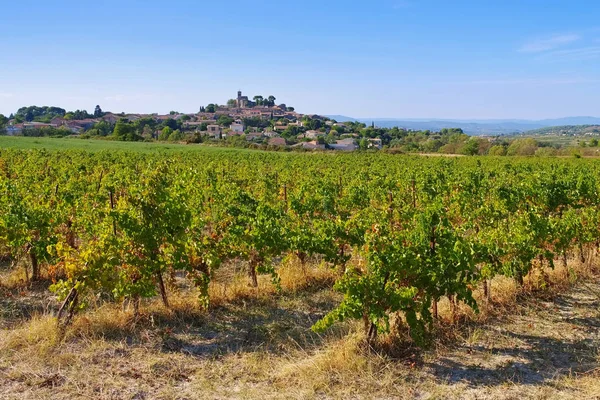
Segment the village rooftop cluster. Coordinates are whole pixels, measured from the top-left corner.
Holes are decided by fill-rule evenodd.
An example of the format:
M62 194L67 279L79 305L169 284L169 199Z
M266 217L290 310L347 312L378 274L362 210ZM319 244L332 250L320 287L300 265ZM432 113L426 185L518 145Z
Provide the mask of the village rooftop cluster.
M48 122L24 121L10 120L4 130L7 135L20 135L27 131L42 130L52 128L66 130L73 135L85 135L97 130L98 124L104 123L114 127L120 122L132 123L150 120L155 122L145 127L141 136L146 140L165 140L169 138L199 142L206 141L246 140L248 142L270 146L302 148L309 150L329 149L345 151L352 151L358 149L360 136L352 130L351 124L341 123L319 115L307 115L296 112L294 108L282 104L276 105L274 95L267 98L255 96L253 102L239 90L236 98L228 101L226 105L211 104L200 107L199 113L187 114L172 112L166 115L152 114L121 114L98 112L99 106L92 118L83 118L77 119L60 116L53 118ZM368 139L368 147L382 149L382 141L378 138Z

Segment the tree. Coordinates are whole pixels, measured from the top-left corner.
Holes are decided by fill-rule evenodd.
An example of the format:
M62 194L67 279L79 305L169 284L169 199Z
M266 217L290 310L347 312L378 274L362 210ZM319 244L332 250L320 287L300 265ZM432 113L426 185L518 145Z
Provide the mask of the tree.
M168 127L164 127L159 135L158 140L163 141L168 141L171 135L174 131L173 129L167 126Z
M298 134L302 133L303 130L299 127L298 126L290 125L291 126L287 126L285 130L281 133L281 136L285 138L289 138L293 136L297 136Z
M271 95L269 96L268 97L268 101L267 105L272 107L273 106L275 105L276 97L272 95Z
M153 130L150 126L146 125L143 129L141 133L141 136L145 139L152 139L154 136L154 128Z
M263 105L263 96L257 95L258 96L254 96L253 99L255 101L256 105Z
M94 117L85 110L78 110L74 111L70 111L64 115L64 119L69 120L79 120L88 119Z
M294 112L295 110L295 108L293 107L287 107L287 111L290 112Z
M220 115L218 119L217 120L217 124L218 124L225 127L229 126L234 122L233 118L230 117L226 115Z
M467 155L477 155L479 150L479 143L477 139L473 138L470 138L461 149L461 153Z
M157 123L155 119L151 117L145 117L137 120L133 123L134 126L138 134L142 134L147 126L153 130L156 128Z
M236 108L237 106L237 100L235 99L229 99L227 102L227 107L230 108Z
M333 126L331 129L331 131L334 131L334 133L341 134L345 133L345 130L343 126Z
M360 150L367 150L369 146L369 142L367 138L362 138L359 143L359 146Z
M0 129L3 129L7 124L9 120L9 119L2 114L0 114Z
M110 134L112 130L112 127L109 122L102 120L95 124L93 128L89 131L91 135L106 136Z
M141 137L135 133L135 129L133 125L129 123L126 119L122 118L117 122L113 131L113 136L116 140L125 141L136 141L141 139Z
M507 150L507 155L511 156L514 155L525 156L529 156L534 155L538 147L538 143L534 139L530 138L524 139L517 139L513 141L510 145Z
M169 135L168 140L173 142L180 141L182 140L184 136L182 132L179 130L175 130Z
M56 117L63 117L67 112L63 109L58 107L50 106L39 107L37 106L31 106L27 107L21 107L14 116L18 123L25 121L49 122Z
M211 103L212 104L208 104L205 109L205 112L210 113L215 113L216 109L216 105Z
M310 119L309 117L305 117L303 120L303 124L307 129L312 130L317 130L321 128L321 121L317 119Z
M94 117L96 118L100 118L105 115L104 114L104 113L99 105L96 105L94 112Z
M503 146L499 145L495 145L491 147L488 153L488 155L493 156L505 156L506 154L506 148Z
M163 122L163 126L168 127L170 127L172 130L181 129L181 121L176 120L172 118L170 118Z

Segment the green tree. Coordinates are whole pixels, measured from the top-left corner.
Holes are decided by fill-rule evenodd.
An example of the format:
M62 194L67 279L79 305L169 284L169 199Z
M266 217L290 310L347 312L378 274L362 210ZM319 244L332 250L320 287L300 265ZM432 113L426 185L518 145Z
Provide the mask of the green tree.
M234 121L233 118L230 117L226 115L220 115L218 119L217 120L217 124L226 127L230 126Z
M180 130L176 130L171 133L168 140L174 142L183 140L184 136L182 132Z
M488 155L493 156L505 156L506 154L506 149L504 146L498 145L493 145L489 150Z
M65 114L64 119L69 120L79 120L88 119L94 117L85 110L77 110L75 111L71 111Z
M536 150L535 155L537 157L549 157L556 156L557 153L555 149L551 147L541 147Z
M2 114L0 114L0 131L3 131L8 123L9 119L5 116Z
M369 146L369 142L367 138L362 138L359 143L359 146L360 150L367 150Z
M258 96L254 96L253 99L257 106L258 105L263 105L263 96L257 95Z
M171 135L174 131L173 129L167 126L162 129L160 134L159 135L158 140L163 141L168 141Z
M110 123L106 121L102 120L102 121L97 122L90 131L91 136L92 135L103 136L108 136L113 130L113 129Z
M473 138L470 138L461 149L461 153L467 155L477 155L479 150L479 143L477 139Z
M295 126L291 125L293 126L287 126L285 130L281 133L281 136L285 138L289 138L293 136L296 136L303 132L302 128Z
M140 136L136 134L134 126L125 119L121 118L115 125L112 135L114 139L122 141L134 141L141 140Z
M37 106L31 106L27 107L21 107L14 116L16 120L20 123L25 121L29 122L33 121L42 122L50 122L53 118L57 117L61 117L65 116L66 112L64 109L58 107L50 106L39 107Z
M534 155L538 147L537 143L534 139L530 138L525 138L523 139L517 139L513 141L510 145L507 150L507 155L512 156L516 155L521 156L529 156Z
M235 99L229 99L227 102L227 107L230 108L236 108L237 106L237 100Z
M215 113L216 109L216 105L211 103L212 104L208 104L205 109L205 112L210 113Z
M104 113L99 105L96 105L94 112L94 117L96 118L100 118L105 115L104 114Z
M172 130L181 129L182 127L182 123L180 120L176 120L172 118L170 118L163 122L162 126L171 128Z

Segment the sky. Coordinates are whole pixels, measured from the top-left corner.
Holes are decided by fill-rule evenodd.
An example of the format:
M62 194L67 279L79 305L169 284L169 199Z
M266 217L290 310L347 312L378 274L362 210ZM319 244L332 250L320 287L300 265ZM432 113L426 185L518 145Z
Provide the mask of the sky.
M23 0L2 2L0 24L0 112L7 115L26 105L50 105L92 111L98 103L104 111L145 113L194 112L207 103L225 103L240 90L250 97L271 95L299 112L360 118L537 119L573 116L600 116L600 0L290 0L221 0L121 1L60 0L50 1Z

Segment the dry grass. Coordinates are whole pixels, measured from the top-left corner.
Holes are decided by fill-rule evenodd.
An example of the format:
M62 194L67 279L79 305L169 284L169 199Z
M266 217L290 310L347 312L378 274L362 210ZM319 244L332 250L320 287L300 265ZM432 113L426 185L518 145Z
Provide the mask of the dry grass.
M25 268L21 265L15 266L8 262L3 262L4 265L0 265L0 287L7 289L14 289L23 288L27 286L28 279Z
M487 304L479 288L475 294L482 304L481 313L476 314L462 304L459 308L460 328L451 325L451 308L447 300L440 301L442 339L431 350L419 351L411 347L404 334L401 338L402 351L379 353L366 349L359 322L344 324L322 336L310 332L309 327L340 299L330 288L336 273L325 266L313 265L304 272L296 259L285 260L280 268L281 292L272 285L268 276L261 276L258 289L250 287L244 269L225 268L210 286L212 305L208 312L199 308L194 290L169 293L171 307L168 311L158 299L144 302L138 319L118 305L102 305L78 316L62 336L58 335L55 319L42 313L25 314L0 332L0 398L92 398L96 399L271 398L301 399L322 398L402 398L510 399L600 398L600 333L596 324L600 322L600 284L594 283L597 276L590 256L585 266L571 259L568 273L559 265L541 281L539 272L527 277L524 293L510 279L497 278L492 281L492 301ZM581 286L576 280L591 283ZM390 349L399 343L390 341ZM6 301L19 301L17 296Z
M209 287L209 295L212 306L218 306L236 301L260 298L269 298L277 294L278 290L269 276L259 276L259 287L255 288L249 285L249 279L245 268L235 267L230 265L218 270ZM337 277L335 271L323 264L313 265L307 265L304 269L297 257L288 257L282 261L277 270L280 280L280 286L282 291L287 294L293 294L301 291L331 288Z

